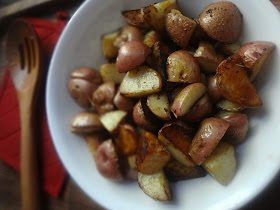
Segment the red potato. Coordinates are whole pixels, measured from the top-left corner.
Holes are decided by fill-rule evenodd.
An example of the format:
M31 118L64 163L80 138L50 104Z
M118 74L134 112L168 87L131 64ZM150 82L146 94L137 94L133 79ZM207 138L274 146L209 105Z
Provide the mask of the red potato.
M230 56L234 54L237 54L239 49L240 49L241 45L240 41L236 41L236 42L228 44L224 43L219 43L217 48L224 54L228 56Z
M193 105L206 93L206 86L201 83L193 83L184 88L176 97L173 102L171 106L171 110L175 116L177 118L182 116L188 113Z
M225 120L229 123L230 123L230 126L226 132L223 138L226 141L234 145L237 145L243 142L245 139L246 134L248 130L248 118L246 114L229 112L223 111L219 111L216 116L221 118Z
M126 73L122 73L118 72L117 68L115 63L106 63L101 65L100 66L100 72L102 79L104 83L112 81L113 82L117 85L119 85L122 81Z
M207 82L207 92L209 95L212 101L215 102L223 98L222 97L222 96L218 88L217 83L216 77L214 75L210 75L209 77L208 75Z
M142 42L138 41L130 41L125 43L120 47L116 63L117 68L120 73L124 73L129 71L141 65L145 62L147 55L151 53L151 49L146 45Z
M154 47L153 46L155 43L160 41L161 39L160 35L156 31L152 30L148 32L147 32L144 37L143 43L150 47Z
M199 46L197 50L195 51L194 56L198 63L202 71L206 73L216 72L216 70L218 66L224 59L223 55L217 54L213 45L207 42L203 41L199 43Z
M115 45L118 49L119 48L126 42L133 41L137 41L142 42L144 38L143 34L142 33L138 28L131 26L126 26L121 29L120 33L116 38L114 42L114 47Z
M113 32L112 32L105 34L101 36L102 44L102 49L104 58L109 59L115 59L117 57L118 53L118 49L114 44L115 39L118 37L119 33L119 31L115 31Z
M136 103L134 99L132 98L125 97L121 95L119 90L118 90L115 96L113 101L115 106L120 110L128 111L132 111L135 104Z
M116 90L115 83L113 82L106 82L99 86L92 96L92 102L95 109L99 114L103 114L107 112L112 111L115 109L113 101L115 94Z
M109 133L103 131L101 132L95 132L90 134L86 136L85 137L86 142L91 153L94 159L96 155L96 152L98 148L103 142L109 138Z
M122 16L126 22L130 25L134 26L138 28L145 29L150 29L150 26L146 20L145 21L144 14L144 8L140 8L142 9L132 10L130 10L122 11Z
M102 175L107 178L116 181L121 181L123 178L120 168L117 154L115 150L115 148L111 139L109 139L105 141L98 147L95 157L96 166L101 175Z
M167 69L168 81L170 82L191 83L198 82L200 78L200 69L198 64L194 57L189 53L186 51L180 50L171 54L167 59Z
M217 107L220 109L225 111L236 112L242 111L246 109L246 107L238 105L229 101L225 99L223 99L219 100L216 104L216 108Z
M190 145L189 154L194 162L198 165L201 165L206 158L210 155L215 148L226 132L230 125L228 122L220 118L210 117L212 118L207 118L202 121L198 130Z
M141 101L138 101L134 107L133 110L133 120L135 124L139 126L139 127L144 129L148 131L152 131L156 130L159 126L158 125L154 123L154 124L148 119L147 118L144 113L143 108L141 104Z
M257 107L262 105L262 102L257 93L255 88L251 82L247 74L247 69L243 64L242 60L240 56L235 54L227 59L221 63L217 69L216 78L216 83L221 94L224 98L236 104L243 106L252 108Z
M193 20L189 18L184 16L179 10L173 9L172 9L170 13L168 13L166 17L166 21L165 26L166 24L166 30L170 38L183 49L187 48L190 39L196 27L196 22Z
M203 97L196 102L187 114L182 117L183 122L184 121L191 122L198 122L205 118L206 117L211 113L213 105L207 93Z
M101 122L98 115L94 113L86 111L82 111L73 116L72 120L71 121L71 132L76 133L83 134L87 134L95 132L104 131L104 127Z
M74 78L78 79L83 79L88 81L97 86L101 84L102 84L102 78L100 74L96 69L88 67L81 67L71 73L71 77Z
M239 49L238 53L241 57L243 61L245 66L250 70L250 80L253 81L256 77L263 65L274 49L275 48L275 44L267 41L254 41L245 44Z

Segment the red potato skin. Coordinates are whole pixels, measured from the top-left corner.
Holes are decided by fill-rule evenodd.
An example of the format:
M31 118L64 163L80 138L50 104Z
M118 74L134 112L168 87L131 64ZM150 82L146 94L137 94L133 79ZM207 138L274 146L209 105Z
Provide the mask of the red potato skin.
M191 145L190 146L189 154L194 162L198 165L201 165L206 158L210 155L215 148L226 132L230 125L228 122L220 118L210 117L212 118L207 118L203 120L195 136L192 141Z
M99 72L95 69L88 67L83 67L79 68L70 74L72 78L77 78L84 79L96 85L97 86L101 84L102 84L102 78Z
M115 106L120 110L128 111L132 111L135 104L135 100L131 98L126 97L121 95L119 91L118 91L116 95L115 96L113 101Z
M123 177L120 171L119 166L118 157L115 148L111 139L107 139L109 140L104 141L98 148L96 152L95 160L97 168L100 173L100 174L109 179L117 181L122 181Z
M133 41L138 41L142 42L144 38L144 37L141 31L137 28L133 26L125 26L127 27L123 27L119 36L116 40L115 39L114 45L119 48L120 47L126 42Z
M222 116L221 118L225 120L229 123L230 123L230 126L226 132L223 138L226 141L234 145L237 145L243 142L245 137L248 130L248 118L246 114L236 113L230 113L230 114Z
M219 100L223 98L218 88L216 81L216 77L213 75L212 75L207 78L207 91L210 97L213 102L217 102Z
M117 68L120 73L125 73L139 66L145 62L146 58L151 52L151 48L150 48L142 42L136 41L132 41L124 43L120 48L116 62L116 64Z

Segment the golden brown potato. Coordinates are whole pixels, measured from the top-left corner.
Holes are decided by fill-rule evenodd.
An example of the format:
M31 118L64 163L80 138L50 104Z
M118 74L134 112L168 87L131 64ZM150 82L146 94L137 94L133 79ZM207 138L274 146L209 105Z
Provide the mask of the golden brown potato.
M113 45L119 49L125 42L136 41L142 42L144 38L143 34L142 33L138 28L131 26L127 26L123 27L118 35L114 41Z
M136 102L133 98L131 98L125 97L121 95L119 90L118 90L115 96L113 101L115 106L120 110L128 111L132 111L134 106Z
M250 80L253 81L256 77L260 70L263 65L274 49L275 48L275 44L270 42L264 41L254 41L245 44L239 49L238 53L241 57L243 61L245 66L250 70Z
M165 32L165 27L166 15L173 9L178 9L178 7L176 3L176 0L166 0L159 3L154 4L144 8L143 13L144 11L144 18L149 25L155 30L159 32Z
M240 49L241 45L240 41L237 41L233 43L219 43L217 48L224 54L227 56L230 56L234 54L237 54L239 49Z
M248 118L246 114L229 112L223 111L219 111L216 116L221 118L225 120L230 123L230 126L226 132L223 138L226 141L234 145L237 145L243 142L245 139L246 134L248 130Z
M143 191L145 194L152 198L156 200L163 201L167 201L171 200L171 194L168 181L165 174L164 174L163 170L161 170L156 173L149 175L138 172L138 182L139 186Z
M243 21L242 15L237 7L232 2L226 1L216 2L211 4L204 8L202 12L199 17L199 21L201 26L208 36L215 40L222 42L228 43L232 43L236 41L239 37L242 29Z
M114 43L119 34L119 31L115 31L115 32L108 33L101 36L102 42L102 46L103 54L104 58L108 59L112 59L117 57L118 53L118 47L115 46Z
M184 121L191 122L198 122L205 118L210 114L212 110L212 106L213 106L211 101L210 98L207 93L204 96L195 103L187 114L182 117L183 122Z
M221 63L217 69L216 78L217 82L216 82L220 92L224 98L234 103L242 106L254 108L262 105L262 102L257 93L255 88L251 82L247 74L246 69L244 65L240 56L235 54L227 59Z
M184 165L177 161L173 159L171 159L166 165L164 168L164 171L169 181L176 181L194 178L203 177L206 175L206 171L202 168L198 166L188 166Z
M188 154L191 142L191 138L188 130L192 128L187 129L184 127L188 125L181 126L183 125L178 123L171 123L173 122L165 124L158 133L158 138L166 148L169 152L172 157L182 164L186 166L195 166L194 162L192 160Z
M115 139L115 144L116 150L119 155L124 155L126 156L131 155L136 153L136 152L138 141L139 136L138 133L134 127L129 124L124 124L119 127L119 133L117 137Z
M226 132L230 125L228 122L220 118L211 117L205 119L201 122L200 126L195 136L192 141L191 146L190 144L189 154L194 162L198 165L201 165L205 159L209 156L220 141Z
M113 101L116 91L115 83L113 82L106 82L99 86L92 96L92 102L95 109L99 114L103 114L107 112L112 111L115 109Z
M114 136L117 136L119 131L119 127L120 125L125 123L127 119L127 112L126 112L122 110L114 110L116 111L111 111L104 114L100 116L100 120L103 125L106 129L108 131Z
M118 85L119 84L121 83L126 74L127 73L121 73L118 71L115 63L108 63L100 65L100 72L102 79L104 83L109 82L113 82Z
M148 131L153 131L155 130L160 126L156 123L152 123L146 116L143 109L141 101L138 101L134 107L133 110L133 120L135 124L141 128L142 128Z
M116 66L119 72L121 73L125 73L141 65L145 62L147 56L151 53L151 49L146 45L142 42L138 41L129 41L122 44L122 45L119 50L118 56L116 62Z
M144 174L152 174L157 172L161 170L166 164L169 160L170 159L170 155L166 148L160 143L158 139L154 134L144 131L143 131L140 136L138 143L138 147L136 163L137 168L138 172L140 172Z
M152 47L155 43L160 41L161 39L159 33L155 32L157 31L152 30L148 32L147 32L144 37L143 43L150 47Z
M162 85L162 80L158 72L146 66L141 66L128 72L124 78L120 86L120 92L123 96L130 97L143 97L161 91Z
M193 105L206 93L206 86L201 83L194 83L187 86L182 90L180 92L176 97L173 102L171 106L171 110L175 116L177 118L182 116L188 113Z
M147 99L147 103L146 103L151 112L158 118L162 120L167 121L171 119L171 114L170 107L168 99L167 94L163 92L155 94L153 94L148 96Z
M107 178L116 181L121 181L123 178L120 168L117 154L114 147L113 143L111 139L107 139L109 140L104 141L97 149L95 158L96 166L101 175L102 175Z
M140 8L142 9L132 10L128 10L121 12L122 16L126 22L130 25L134 26L138 28L145 29L150 29L150 26L146 20L145 21L144 14L144 8Z
M198 82L200 78L200 69L198 64L194 57L189 53L186 51L181 50L171 53L167 59L167 69L168 81L170 82L191 83Z
M209 73L213 72L215 73L218 66L224 59L225 58L221 55L217 55L215 50L214 46L207 42L203 41L199 43L199 46L197 50L195 51L194 56L200 67L202 72Z
M212 177L216 179L219 183L223 185L227 185L231 181L235 174L236 168L236 160L235 156L234 147L230 144L226 142L220 142L208 158L204 161L202 165Z
M238 112L243 110L247 108L246 107L238 105L229 101L225 99L220 99L222 100L219 100L216 104L217 107L222 110L227 111L234 112Z
M104 127L101 122L98 115L94 113L86 111L82 111L73 116L72 120L71 121L71 132L82 134L87 134L100 131L104 131Z
M189 43L189 41L196 27L196 22L193 20L183 15L182 14L179 10L174 9L173 8L169 14L168 12L166 19L166 24L165 22L167 32L170 38L183 49L186 49Z

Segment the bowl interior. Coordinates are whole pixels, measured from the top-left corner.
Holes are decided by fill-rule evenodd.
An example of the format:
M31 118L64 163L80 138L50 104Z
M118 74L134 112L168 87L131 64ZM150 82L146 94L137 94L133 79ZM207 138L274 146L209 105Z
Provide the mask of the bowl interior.
M82 109L77 106L67 92L66 85L71 71L78 67L85 66L90 66L98 69L100 64L106 62L102 56L101 45L101 35L119 28L125 24L121 17L120 11L130 9L136 9L151 3L144 0L133 1L128 0L91 0L84 3L70 21L57 44L49 70L47 84L47 111L50 130L57 151L63 163L70 174L82 189L93 199L106 208L113 209L171 209L235 209L245 204L263 190L280 169L280 154L278 150L279 144L280 126L278 118L280 115L278 106L280 102L278 90L280 89L280 73L278 69L280 65L279 54L280 39L279 41L280 28L279 13L269 1L261 0L257 3L253 0L240 1L236 0L231 1L237 5L244 17L244 26L241 38L242 43L257 40L273 41L277 46L275 51L263 67L262 71L257 78L255 82L258 92L264 104L261 108L249 110L249 131L246 142L235 149L238 163L237 173L232 182L226 187L222 186L208 175L206 177L183 181L171 185L174 197L173 202L169 203L161 203L153 200L143 193L136 182L130 183L114 183L102 177L95 168L95 164L83 138L71 133L69 129L69 124L71 117ZM183 14L196 19L204 7L214 1L210 0L179 0Z

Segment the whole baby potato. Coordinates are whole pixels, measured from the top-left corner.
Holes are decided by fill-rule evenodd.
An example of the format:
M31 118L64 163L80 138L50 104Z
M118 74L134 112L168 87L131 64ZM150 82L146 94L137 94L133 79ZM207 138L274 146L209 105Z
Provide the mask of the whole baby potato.
M218 41L228 43L232 43L236 41L241 33L243 21L242 15L237 7L233 3L226 1L221 1L219 2L213 3L204 8L202 12L199 17L199 21L202 28L207 34L211 38Z
M139 66L145 62L147 55L151 53L151 49L147 45L142 42L138 41L130 41L125 43L120 47L119 52L116 63L117 68L120 73L124 73L129 71L130 70Z

